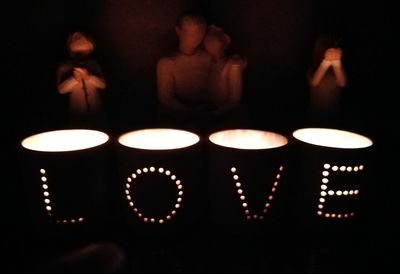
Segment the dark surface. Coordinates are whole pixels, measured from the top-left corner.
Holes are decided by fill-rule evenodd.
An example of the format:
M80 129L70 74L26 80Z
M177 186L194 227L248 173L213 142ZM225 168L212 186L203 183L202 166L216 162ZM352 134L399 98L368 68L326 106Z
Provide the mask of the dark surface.
M100 232L92 229L83 233L64 232L57 235L53 233L42 237L28 233L13 241L15 251L12 259L14 271L8 273L39 273L48 269L62 258L92 243L113 243L124 257L123 261L118 261L119 273L273 273L370 273L389 270L391 256L383 248L381 240L388 240L382 235L378 236L364 228L353 232L349 231L342 233L310 233L310 231L296 231L295 227L278 231L268 231L263 235L234 233L227 235L218 235L215 231L204 229L191 231L176 238L165 241L135 237L129 230L115 228ZM81 256L82 263L60 265L60 269L76 269L76 273L85 266L90 269L96 267L100 264L106 264L106 260L112 261L117 255L106 257L94 264L84 264L85 257Z

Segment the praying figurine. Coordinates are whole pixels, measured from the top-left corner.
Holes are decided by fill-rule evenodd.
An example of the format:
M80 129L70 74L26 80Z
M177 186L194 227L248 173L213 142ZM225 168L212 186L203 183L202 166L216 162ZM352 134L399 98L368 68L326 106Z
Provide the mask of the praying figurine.
M346 72L342 63L342 50L339 46L339 39L338 39L331 35L321 36L316 42L314 49L313 63L307 72L307 76L309 87L309 110L310 120L319 120L320 122L327 123L337 120L343 88L347 85L347 79Z
M237 117L230 117L234 114L241 115L243 110L242 103L243 73L247 65L247 59L235 54L229 55L227 52L231 44L231 39L228 34L225 33L223 29L215 25L210 25L209 27L203 43L205 48L212 55L212 63L209 74L208 83L208 91L213 107L215 115L224 115L236 120Z
M202 43L207 30L208 23L204 17L200 14L192 12L184 12L178 19L175 28L176 33L178 37L178 48L171 54L158 60L157 67L157 91L160 108L160 114L162 119L169 117L175 121L192 122L208 112L210 108L210 104L208 96L208 77L210 68L212 61L212 57L204 48Z
M57 89L60 94L68 94L69 98L69 113L71 126L76 126L95 127L102 123L104 112L103 105L99 91L106 89L106 82L104 78L102 70L98 63L92 56L95 46L94 40L88 35L82 32L77 31L69 35L66 43L69 55L69 59L59 65L56 75Z

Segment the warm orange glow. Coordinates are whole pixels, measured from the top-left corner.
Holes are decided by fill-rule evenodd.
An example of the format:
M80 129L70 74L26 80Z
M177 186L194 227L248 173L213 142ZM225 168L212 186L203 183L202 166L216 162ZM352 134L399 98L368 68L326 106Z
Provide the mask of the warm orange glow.
M197 143L200 141L200 137L193 133L187 131L174 129L160 128L155 128L153 129L147 129L139 130L123 134L123 135L118 138L118 142L123 145L128 147L141 149L156 150L163 150L176 149L188 147Z
M352 149L365 148L370 146L373 144L372 140L366 137L359 134L354 133L347 131L325 128L305 128L303 129L299 129L293 132L293 136L297 139L310 144L321 146L336 148L347 148Z
M181 207L183 192L181 189L183 188L181 180L177 179L177 176L173 174L170 170L166 170L162 167L158 168L153 166L149 167L145 167L141 169L136 169L136 173L132 173L130 177L127 178L127 182L125 184L125 189L126 199L130 202L128 202L130 207L136 206L133 209L134 214L140 219L147 223L150 219L151 224L152 223L164 224L165 220L161 218L161 219L152 218L148 216L144 217L145 213L141 212L134 202L135 198L130 195L131 193L130 189L132 184L133 185L135 180L141 176L146 175L150 170L150 173L163 173L170 178L171 182L176 186L178 193L177 203L174 204L174 209L169 213L172 215L166 215L165 218L167 221L171 220L172 216L176 215L176 209L182 208ZM134 190L132 194L134 196Z
M236 129L232 130L226 130L214 133L209 136L209 140L213 143L221 146L234 148L239 149L269 149L283 146L287 144L288 142L287 138L282 135L275 133L266 131L249 129Z
M251 210L248 208L250 207L243 189L241 187L241 183L237 181L239 178L239 176L235 174L238 172L238 168L232 166L230 170L233 175L234 182L237 189L237 191L239 198L241 204L245 214L245 218L248 220L254 219L255 220L262 220L264 219L269 207L271 206L270 202L265 203L265 205L260 214L253 214ZM275 192L276 190L276 186L278 185L278 181L280 177L281 177L279 172L283 172L283 166L279 166L278 173L276 177L277 181L274 182L274 186L271 188L271 192ZM273 199L273 195L270 195L266 198L270 201L274 200Z
M317 215L326 217L327 218L340 218L344 217L345 218L352 217L356 214L353 212L344 214L340 213L325 212L324 207L324 203L327 201L324 197L328 198L330 196L334 197L336 195L337 197L350 195L350 196L359 194L359 189L351 190L328 190L328 182L330 186L328 178L330 174L329 172L325 173L323 171L322 175L326 177L321 180L322 184L320 186L321 190L317 205L317 212L316 210ZM363 165L353 167L349 166L341 166L339 170L338 166L325 163L322 167L327 170L332 169L332 172L360 172L357 170L362 170Z
M79 150L86 149L98 146L108 141L109 138L107 134L95 130L75 129L71 129L69 130L59 130L46 132L38 134L25 138L21 143L24 148L36 151L49 152L57 152L74 151Z

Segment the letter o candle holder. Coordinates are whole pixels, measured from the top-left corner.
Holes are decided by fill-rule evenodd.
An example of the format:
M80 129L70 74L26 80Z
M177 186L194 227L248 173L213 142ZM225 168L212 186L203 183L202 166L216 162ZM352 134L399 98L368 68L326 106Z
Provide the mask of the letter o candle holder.
M196 134L185 130L170 128L147 128L127 132L119 136L117 141L118 172L121 200L120 204L123 212L124 223L128 225L131 230L143 239L159 239L179 237L180 232L189 233L199 228L204 219L204 206L206 198L202 194L205 189L204 179L203 152L201 138Z

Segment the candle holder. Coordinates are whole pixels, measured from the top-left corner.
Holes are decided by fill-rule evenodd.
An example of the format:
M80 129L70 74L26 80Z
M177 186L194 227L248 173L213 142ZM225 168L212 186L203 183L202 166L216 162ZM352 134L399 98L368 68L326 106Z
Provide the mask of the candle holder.
M212 227L222 235L227 235L245 237L260 237L266 235L270 238L279 226L284 218L284 192L282 187L285 183L286 163L288 148L288 139L283 135L273 132L251 129L227 129L210 134L208 138L208 174L210 202L209 207L210 218Z
M118 136L117 145L120 206L124 223L128 225L129 229L141 239L164 240L180 237L198 229L204 221L205 187L203 171L203 152L201 138L196 134L188 131L171 128L150 128L131 131Z
M362 214L360 206L360 197L367 182L370 168L370 154L373 143L371 139L359 134L352 132L343 130L328 128L304 128L295 130L292 134L296 145L297 177L299 189L298 194L300 199L296 208L302 211L297 216L305 218L303 223L313 225L326 223L330 225L337 223L341 224L358 220Z
M109 176L108 168L109 162L109 136L104 132L86 129L67 129L43 132L26 137L21 141L20 152L22 171L22 180L24 192L23 198L29 217L29 222L33 227L54 229L59 228L71 229L88 225L97 226L105 220L108 211L107 204L107 191Z

